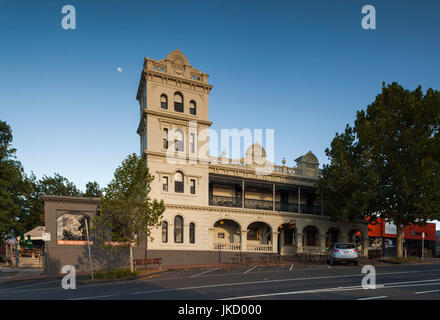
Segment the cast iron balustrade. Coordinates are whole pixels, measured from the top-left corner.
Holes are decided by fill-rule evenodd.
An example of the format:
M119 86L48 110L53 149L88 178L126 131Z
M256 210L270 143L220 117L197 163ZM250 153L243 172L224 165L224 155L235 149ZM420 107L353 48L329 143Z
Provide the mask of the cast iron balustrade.
M233 207L242 208L242 198L211 195L209 197L209 205L229 207ZM273 210L273 201L269 200L245 199L244 204L244 208L251 209L269 210ZM298 203L279 202L275 202L275 211L291 212L298 213ZM321 215L322 213L321 207L317 206L313 206L301 205L301 214L308 214Z
M242 199L240 198L230 197L220 196L210 195L209 200L209 204L212 205L216 206L235 207L242 207Z
M280 202L276 202L275 205L275 209L276 211L293 212L298 212L298 205L295 203Z
M273 201L262 200L250 199L245 199L245 203L244 207L247 208L254 209L269 210L273 210Z

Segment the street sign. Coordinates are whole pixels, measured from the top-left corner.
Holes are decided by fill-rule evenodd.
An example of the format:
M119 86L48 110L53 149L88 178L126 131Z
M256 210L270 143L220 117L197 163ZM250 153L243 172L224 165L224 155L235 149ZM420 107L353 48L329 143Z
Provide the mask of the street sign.
M42 235L42 240L45 241L50 241L51 239L51 233L49 232L43 232Z

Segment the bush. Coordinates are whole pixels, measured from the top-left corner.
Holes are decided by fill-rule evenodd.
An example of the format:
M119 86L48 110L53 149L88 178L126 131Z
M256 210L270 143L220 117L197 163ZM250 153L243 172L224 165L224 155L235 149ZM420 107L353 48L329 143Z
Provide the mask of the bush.
M94 275L96 279L116 279L128 277L136 276L141 272L138 270L132 272L128 269L119 269L115 270L103 271L95 273Z

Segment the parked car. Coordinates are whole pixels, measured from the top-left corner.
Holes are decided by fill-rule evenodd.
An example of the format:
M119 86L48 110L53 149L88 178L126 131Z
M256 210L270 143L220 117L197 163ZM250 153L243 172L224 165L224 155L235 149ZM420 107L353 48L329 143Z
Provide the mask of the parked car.
M359 253L357 248L354 243L349 243L343 242L345 243L334 243L328 250L327 256L327 260L328 264L332 265L338 262L345 261L349 263L351 262L356 265L358 265L359 259Z

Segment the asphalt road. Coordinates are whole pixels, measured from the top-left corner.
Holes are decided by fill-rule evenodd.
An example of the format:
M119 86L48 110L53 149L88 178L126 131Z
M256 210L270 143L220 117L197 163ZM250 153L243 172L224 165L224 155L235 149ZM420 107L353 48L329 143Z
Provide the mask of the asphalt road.
M325 265L315 266L258 266L227 268L216 268L169 271L152 278L113 282L77 285L76 289L66 290L61 287L61 280L56 280L27 283L20 282L8 283L0 283L0 300L20 299L91 300L109 299L114 300L133 299L153 300L157 299L200 300L208 299L231 300L293 299L308 300L334 299L339 300L394 300L398 299L413 300L440 300L440 264L426 264L422 265L389 265L376 267L376 289L365 289L361 287L362 278L366 275L361 273L362 266L339 265L330 267Z

